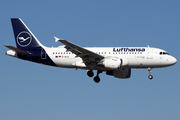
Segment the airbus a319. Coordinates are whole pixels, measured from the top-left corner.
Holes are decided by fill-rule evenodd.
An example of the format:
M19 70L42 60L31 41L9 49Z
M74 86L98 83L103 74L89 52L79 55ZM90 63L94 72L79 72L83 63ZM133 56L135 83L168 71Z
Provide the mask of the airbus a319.
M9 45L4 45L11 50L6 51L7 55L26 60L47 65L66 68L82 69L87 70L87 74L90 78L94 76L94 70L98 71L94 79L96 83L100 82L99 74L103 72L107 72L105 74L124 79L126 78L130 78L131 74L131 68L144 68L148 69L149 73L148 79L152 79L153 77L151 73L152 68L158 68L171 66L177 63L176 58L170 55L165 51L161 49L157 48L147 47L82 47L63 39L55 38L55 42L60 42L65 45L51 48L42 45L20 18L12 18L11 20L16 44L17 48Z

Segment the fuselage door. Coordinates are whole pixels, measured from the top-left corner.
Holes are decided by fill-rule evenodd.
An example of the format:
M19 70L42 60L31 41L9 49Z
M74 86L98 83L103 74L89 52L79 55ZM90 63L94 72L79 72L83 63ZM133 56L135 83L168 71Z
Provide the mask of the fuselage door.
M41 51L41 59L46 59L47 55L45 50L43 48Z
M147 54L147 59L153 59L153 49L148 47Z

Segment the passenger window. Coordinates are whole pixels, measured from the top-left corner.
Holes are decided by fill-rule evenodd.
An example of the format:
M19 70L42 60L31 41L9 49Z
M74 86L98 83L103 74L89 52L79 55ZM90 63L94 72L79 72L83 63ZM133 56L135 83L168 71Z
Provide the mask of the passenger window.
M160 55L162 55L162 52L160 52Z

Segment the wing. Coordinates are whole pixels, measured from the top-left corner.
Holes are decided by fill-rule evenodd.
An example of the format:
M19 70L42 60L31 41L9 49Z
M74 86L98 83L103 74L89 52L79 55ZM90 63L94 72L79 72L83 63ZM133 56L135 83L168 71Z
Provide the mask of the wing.
M61 43L65 44L65 49L66 47L67 51L71 51L72 53L76 54L76 57L81 57L85 63L88 61L97 63L104 58L104 56L97 54L96 53L86 49L70 42L66 40L61 39L57 40L56 38L56 41L60 41Z

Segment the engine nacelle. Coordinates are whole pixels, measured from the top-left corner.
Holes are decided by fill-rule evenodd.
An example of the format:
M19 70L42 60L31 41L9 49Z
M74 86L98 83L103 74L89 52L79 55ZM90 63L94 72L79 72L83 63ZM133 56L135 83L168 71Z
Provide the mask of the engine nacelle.
M114 69L119 69L123 67L123 66L127 66L128 65L128 61L126 59L115 57L106 57L105 59L104 57L102 64L103 64L105 68Z
M105 58L103 64L105 67L106 68L115 69L119 69L121 65L121 59L119 59L115 57L108 57L110 58Z
M106 73L107 75L111 75L117 78L123 78L121 79L130 78L131 74L131 69L127 68L123 69L122 69L107 71Z

